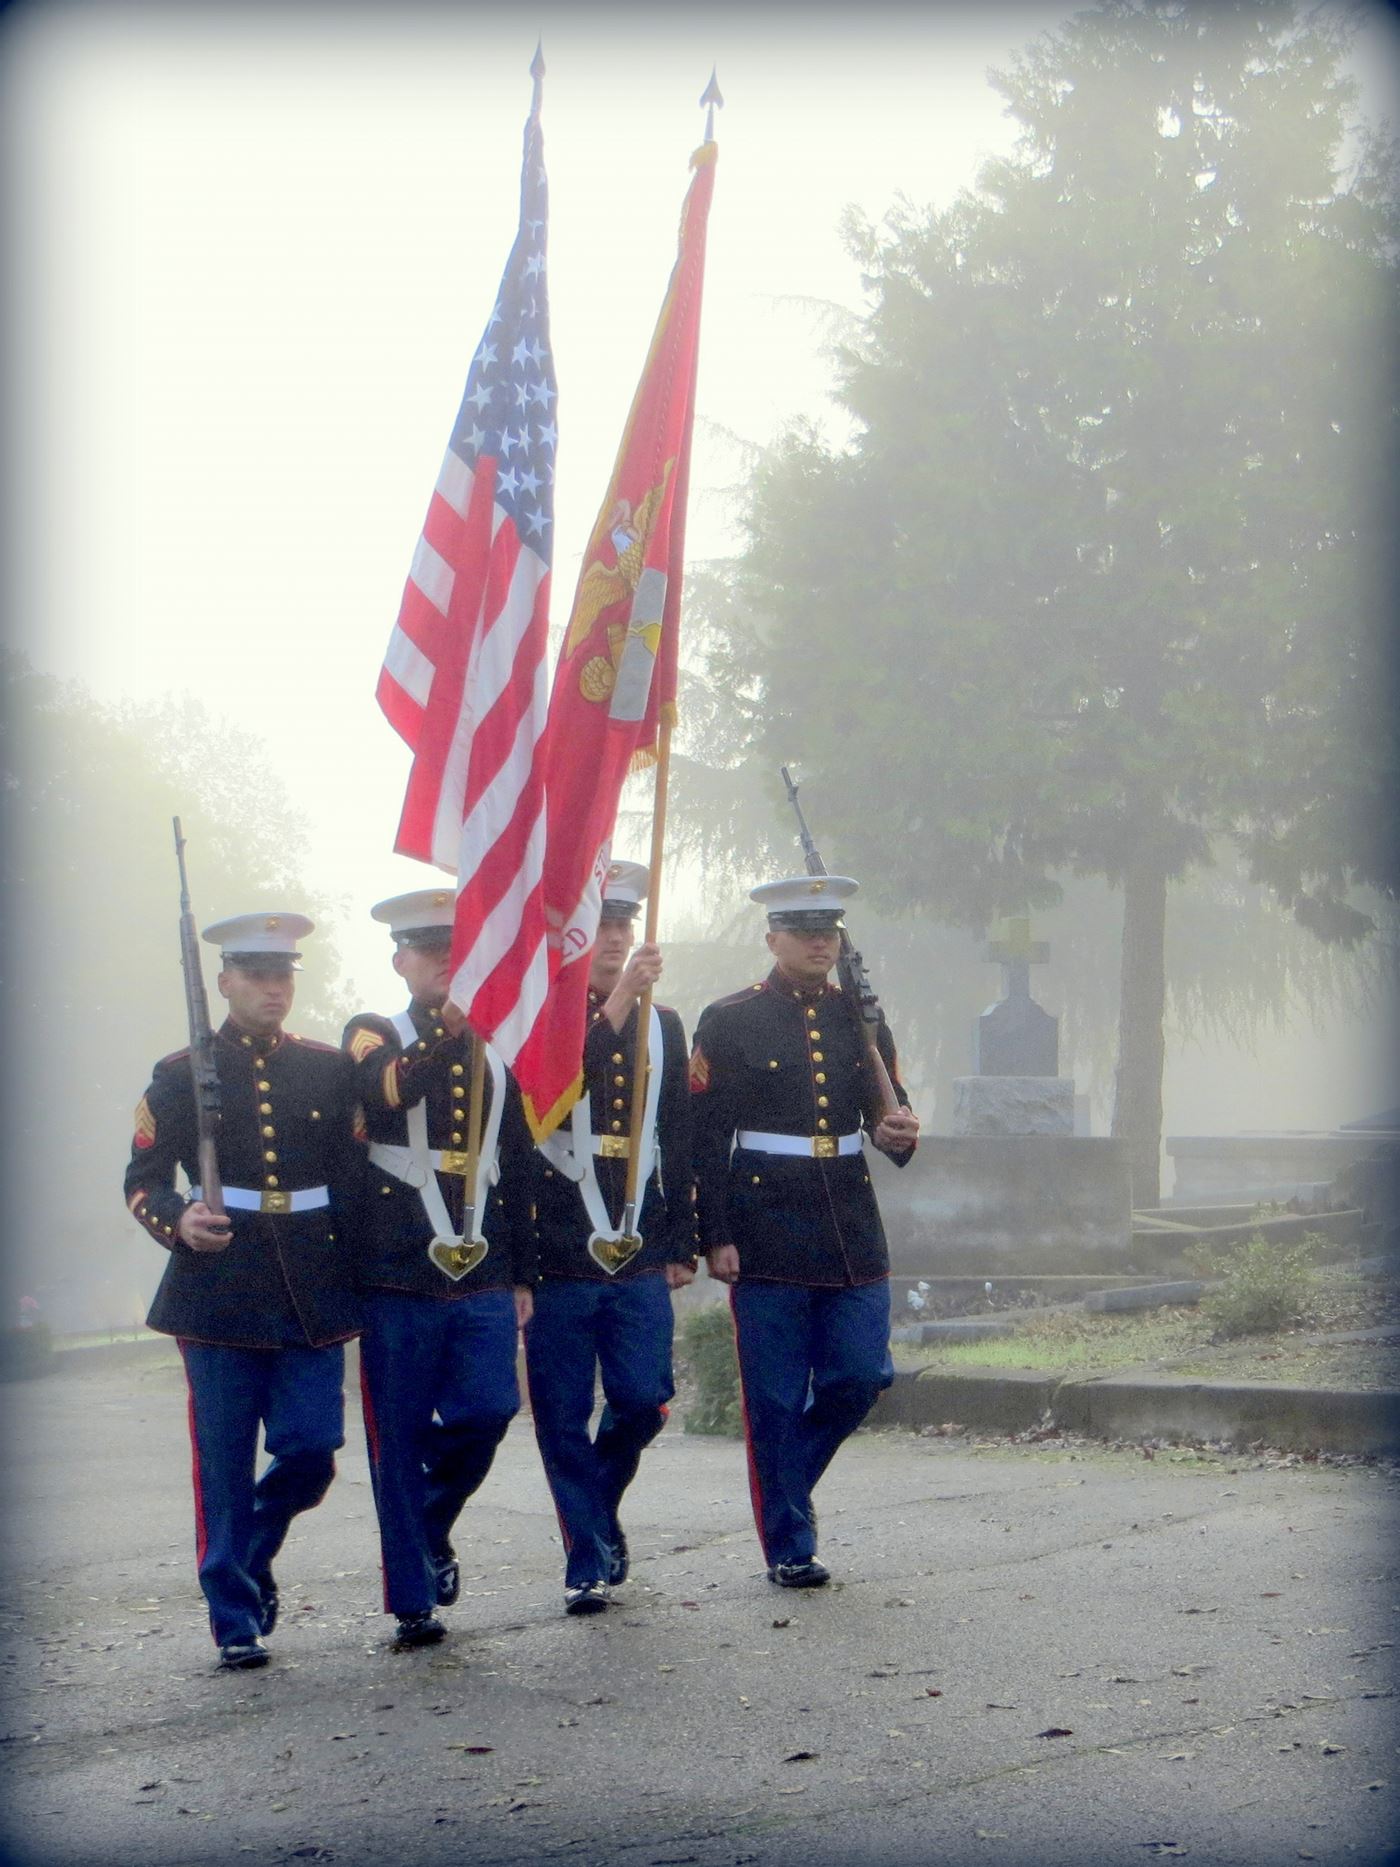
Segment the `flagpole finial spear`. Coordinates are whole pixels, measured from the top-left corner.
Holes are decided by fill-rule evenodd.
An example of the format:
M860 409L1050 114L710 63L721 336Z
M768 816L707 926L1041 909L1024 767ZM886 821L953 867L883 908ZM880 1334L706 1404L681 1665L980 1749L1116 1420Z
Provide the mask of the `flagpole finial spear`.
M700 100L700 104L707 107L705 137L706 143L714 140L714 113L717 106L722 109L724 105L724 100L718 85L716 68L712 68L712 72L707 86Z
M533 81L532 116L539 116L542 98L542 82L546 67L543 56L542 39L538 43L529 68Z

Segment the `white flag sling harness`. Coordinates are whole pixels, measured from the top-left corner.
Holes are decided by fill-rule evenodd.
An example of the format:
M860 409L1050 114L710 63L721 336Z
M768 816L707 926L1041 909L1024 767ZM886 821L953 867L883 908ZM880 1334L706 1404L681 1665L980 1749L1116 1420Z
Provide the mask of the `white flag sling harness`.
M498 1054L488 1045L483 1047L492 1090L473 1186L468 1188L461 1233L453 1228L437 1177L442 1157L428 1146L426 1098L406 1110L408 1146L372 1143L368 1155L374 1164L418 1191L434 1235L426 1248L433 1263L455 1282L473 1270L485 1257L489 1248L482 1231L489 1189L499 1180L498 1144L505 1097L505 1068ZM389 1019L406 1053L419 1037L410 1015L406 1010Z
M588 1247L591 1257L610 1275L614 1275L639 1252L643 1242L638 1228L629 1229L627 1210L619 1224L613 1225L597 1178L595 1159L611 1138L592 1135L590 1098L586 1089L574 1106L570 1121L571 1140L566 1142L561 1130L556 1130L538 1145L552 1165L578 1186L592 1229ZM654 1060L649 1067L645 1102L637 1145L636 1185L645 1190L657 1161L656 1132L662 1072L663 1042L659 1014L654 1006L649 1006L649 1056Z

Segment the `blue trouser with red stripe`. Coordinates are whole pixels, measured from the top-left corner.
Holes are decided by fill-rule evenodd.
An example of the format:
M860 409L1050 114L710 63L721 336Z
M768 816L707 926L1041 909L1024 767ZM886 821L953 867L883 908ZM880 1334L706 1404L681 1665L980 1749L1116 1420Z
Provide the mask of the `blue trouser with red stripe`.
M209 1605L212 1633L219 1644L250 1639L260 1633L261 1591L294 1516L322 1501L335 1473L334 1452L343 1444L343 1346L247 1348L179 1340L188 1381L199 1581ZM259 1426L272 1461L255 1481Z
M890 1306L888 1281L845 1287L815 1287L740 1279L731 1292L742 1386L753 1509L766 1564L804 1563L816 1555L816 1531L810 1495L840 1445L863 1421L881 1391L894 1381L889 1349Z
M429 1611L436 1603L435 1561L451 1553L450 1535L459 1512L487 1475L497 1448L520 1404L516 1367L517 1329L513 1290L496 1287L455 1301L383 1289L365 1292L366 1327L361 1343L362 1396L373 1488L380 1529L386 1610L398 1616Z
M637 1470L642 1452L662 1428L674 1389L671 1360L673 1320L670 1291L663 1272L645 1272L618 1282L546 1277L536 1291L534 1314L526 1333L527 1369L536 1436L560 1522L566 1553L566 1587L606 1580L622 1496ZM589 1430L599 1373L606 1405L595 1436Z

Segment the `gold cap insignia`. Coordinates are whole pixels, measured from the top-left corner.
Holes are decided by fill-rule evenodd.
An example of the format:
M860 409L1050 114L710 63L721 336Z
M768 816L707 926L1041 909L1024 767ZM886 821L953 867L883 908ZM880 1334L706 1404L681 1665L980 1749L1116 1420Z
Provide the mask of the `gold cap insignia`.
M280 923L278 917L274 916L269 916L265 923L267 931L274 931L279 927Z

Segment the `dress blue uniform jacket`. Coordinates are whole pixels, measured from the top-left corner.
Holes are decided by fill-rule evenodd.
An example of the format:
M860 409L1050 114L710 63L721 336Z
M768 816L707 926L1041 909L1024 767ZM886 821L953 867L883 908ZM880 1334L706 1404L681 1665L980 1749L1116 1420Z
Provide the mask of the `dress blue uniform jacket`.
M814 992L798 989L775 968L766 980L706 1007L697 1026L690 1075L694 1106L697 1215L701 1248L735 1244L743 1278L813 1286L849 1286L883 1279L889 1268L885 1236L863 1153L824 1159L730 1147L742 1130L807 1137L848 1135L873 1124L879 1101L862 1031L839 987L828 982ZM894 1040L882 1019L877 1043L901 1103L908 1101L898 1082ZM890 1157L904 1166L913 1149Z
M668 1007L657 1007L663 1039L662 1078L657 1111L657 1164L644 1194L638 1219L644 1248L612 1277L595 1263L586 1248L592 1229L580 1190L539 1152L534 1152L534 1199L542 1275L617 1282L675 1261L692 1265L696 1255L691 1165L692 1137L691 1108L686 1079L686 1038L679 1015ZM618 1033L603 1013L604 997L588 988L588 1022L583 1063L592 1134L621 1136L628 1133L638 1012L635 1007ZM598 1183L613 1224L621 1222L628 1161L594 1155ZM567 1117L560 1131L567 1140L571 1128Z
M499 1181L489 1192L481 1226L488 1253L470 1272L454 1282L426 1254L434 1233L419 1190L370 1163L364 1226L363 1286L459 1300L490 1288L534 1284L536 1253L530 1212L532 1143L514 1080L508 1076L499 1135ZM408 1008L418 1038L406 1051L391 1020L365 1013L350 1021L342 1040L354 1063L356 1088L370 1142L407 1146L407 1109L426 1100L428 1146L434 1150L464 1150L474 1039L469 1032L448 1036L436 1011L415 1001ZM454 1231L462 1224L466 1185L463 1175L438 1173L437 1178ZM483 1123L494 1091L487 1071Z
M231 1243L219 1252L194 1252L175 1235L187 1198L174 1187L176 1167L197 1181L197 1126L189 1054L185 1049L160 1061L139 1106L124 1190L131 1213L171 1255L147 1319L150 1328L199 1342L243 1347L324 1346L358 1334L361 1318L354 1288L364 1159L354 1136L354 1085L349 1059L332 1047L285 1033L255 1039L227 1020L214 1040L223 1111L216 1152L225 1184L274 1194L327 1185L331 1204L316 1209L285 1213L230 1209Z

